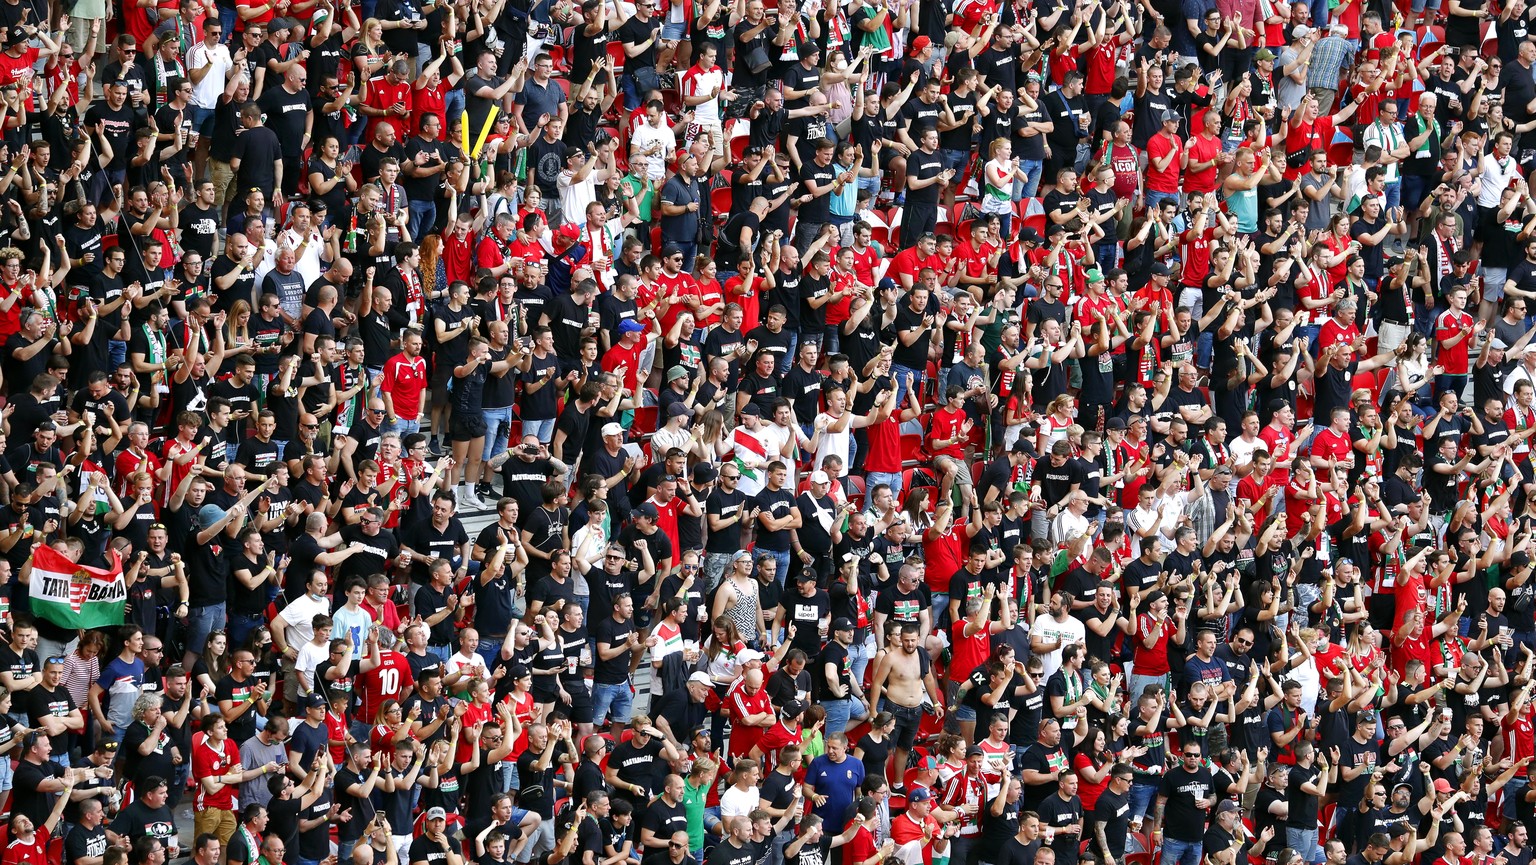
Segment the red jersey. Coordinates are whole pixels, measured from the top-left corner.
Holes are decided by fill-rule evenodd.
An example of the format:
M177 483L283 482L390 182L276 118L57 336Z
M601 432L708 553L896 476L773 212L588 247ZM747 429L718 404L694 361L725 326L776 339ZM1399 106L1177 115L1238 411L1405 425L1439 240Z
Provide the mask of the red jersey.
M1191 229L1180 235L1180 255L1183 266L1180 279L1182 285L1203 289L1210 270L1210 259L1212 242L1215 237L1215 228L1208 227L1198 235Z
M1435 358L1447 375L1466 375L1469 371L1469 348L1474 335L1470 330L1474 323L1472 317L1464 311L1458 313L1447 309L1437 320L1435 337L1440 341ZM1465 337L1452 346L1447 347L1444 342L1460 335L1462 328L1470 329Z
M1335 460L1342 465L1353 465L1354 449L1348 432L1339 433L1330 428L1326 428L1317 433L1313 440L1311 447L1312 455Z
M383 115L370 118L365 135L371 140L378 125L385 122L395 129L397 141L406 142L411 136L410 124L407 118L413 105L413 91L410 82L401 82L392 86L384 76L368 81L367 96L363 104L380 109L390 109L397 105L404 105L408 113L403 116L391 112Z
M925 581L931 590L937 592L947 592L950 580L961 567L965 555L963 535L961 528L952 522L948 531L936 538L929 540L924 532L923 552L926 565L925 570Z
M192 771L195 778L209 778L227 773L230 769L240 767L241 761L238 746L226 737L219 746L213 745L207 735L194 738ZM200 783L196 792L195 808L199 811L210 809L232 811L236 808L237 785L227 784L215 793L207 793Z
M975 669L985 663L990 652L990 634L987 627L981 627L970 637L965 637L965 630L970 620L960 620L951 625L951 644L952 660L948 671L950 679L957 684L966 680ZM962 598L962 609L965 602Z
M1142 613L1139 618L1135 640L1134 668L1138 675L1161 676L1170 672L1167 650L1169 639L1176 629L1167 619L1155 620L1150 614ZM1156 632L1155 644L1150 649L1144 644L1146 635Z
M413 421L421 415L421 396L428 384L425 357L419 356L413 359L401 353L387 360L384 366L381 389L390 395L396 416L402 420Z
M1151 191L1173 194L1180 193L1180 179L1181 169L1177 153L1182 146L1182 142L1178 136L1164 134L1160 132L1149 139L1146 148L1149 159L1146 177L1146 188ZM1158 170L1152 160L1166 158L1170 153L1175 154L1164 170Z
M360 673L356 679L361 695L361 702L357 717L366 721L375 717L381 704L388 699L402 699L414 684L414 679L409 663L404 655L394 650L381 650L379 666L367 672Z
M1536 755L1536 728L1532 725L1530 703L1517 717L1512 718L1507 713L1501 722L1500 734L1504 744L1503 754L1517 761ZM1520 769L1517 775L1525 775L1529 767Z
M1319 117L1311 123L1301 123L1290 130L1285 139L1285 148L1287 153L1301 153L1317 150L1326 151L1332 143L1334 135L1334 128L1330 117ZM1285 180L1295 180L1306 166L1292 167L1287 164L1283 174Z
M1214 162L1221 152L1222 146L1220 137L1201 135L1193 136L1188 147L1188 157L1191 164L1199 162L1213 163L1204 169L1188 171L1184 177L1184 191L1191 193L1213 193L1216 188L1218 167Z
M856 247L850 247L853 252L853 271L860 284L868 286L875 286L874 270L880 259L872 245L866 247L861 251Z
M475 241L472 233L460 238L450 228L442 233L443 244L440 260L444 263L448 284L458 281L469 283L472 279L475 260Z
M773 711L766 689L760 687L755 694L747 694L745 687L738 686L733 688L727 699L727 705L733 725L729 745L729 755L733 757L744 757L764 738L767 728L751 726L741 723L742 719L751 715L769 713Z
M944 455L959 460L964 458L965 439L961 432L961 427L967 418L964 410L955 410L946 406L933 414L930 428L929 449L934 456ZM935 447L940 440L953 442L941 448Z
M50 860L47 851L50 840L50 834L44 826L37 825L30 842L25 842L17 838L12 838L7 845L2 859L3 865L49 865Z
M1320 329L1318 348L1319 353L1328 347L1333 345L1352 346L1360 335L1360 330L1356 324L1343 325L1331 317L1325 321ZM1353 358L1353 350L1349 349L1349 356Z

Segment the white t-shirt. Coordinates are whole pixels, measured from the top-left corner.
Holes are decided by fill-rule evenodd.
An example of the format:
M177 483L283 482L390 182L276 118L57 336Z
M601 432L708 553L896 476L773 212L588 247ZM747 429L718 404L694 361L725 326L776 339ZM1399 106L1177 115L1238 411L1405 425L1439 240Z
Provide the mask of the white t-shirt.
M760 793L758 787L750 786L744 791L733 785L720 794L720 809L722 817L745 816L758 807L760 800Z
M210 111L215 109L227 83L227 74L233 66L233 61L227 45L219 44L210 49L203 42L199 42L188 51L186 60L189 73L207 66L212 68L194 88L190 104Z
M301 685L306 678L311 685L304 693L312 693L316 688L317 684L314 679L315 672L319 664L329 657L329 643L317 646L312 640L307 642L299 649L295 664L295 671L301 675L300 681Z
M1041 655L1043 672L1040 681L1046 681L1060 668L1062 657L1061 648L1067 645L1084 643L1086 631L1083 622L1069 615L1065 622L1058 622L1049 615L1042 615L1037 617L1030 630L1031 641L1050 642L1061 639L1061 647Z
M477 653L467 656L460 652L451 656L445 665L445 675L451 675L462 670L466 672L461 682L470 677L486 677L486 666L483 658Z

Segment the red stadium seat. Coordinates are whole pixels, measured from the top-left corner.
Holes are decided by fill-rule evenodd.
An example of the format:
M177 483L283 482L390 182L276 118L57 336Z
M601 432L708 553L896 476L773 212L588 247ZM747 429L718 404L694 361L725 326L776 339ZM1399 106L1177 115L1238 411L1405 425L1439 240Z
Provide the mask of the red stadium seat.
M729 215L732 202L732 188L728 185L711 188L710 197L711 208L717 220L722 221Z
M616 40L608 43L607 47L607 51L610 58L613 70L616 76L622 73L627 59L622 42Z

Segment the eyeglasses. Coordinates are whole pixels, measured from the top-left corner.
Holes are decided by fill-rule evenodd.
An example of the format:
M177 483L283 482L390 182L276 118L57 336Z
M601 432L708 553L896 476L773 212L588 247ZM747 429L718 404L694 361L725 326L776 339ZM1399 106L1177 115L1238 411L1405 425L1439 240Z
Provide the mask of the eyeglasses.
M686 845L673 841L668 841L668 848L682 848Z
M720 477L723 480L738 480L740 476L739 474L725 475L722 474Z
M1187 752L1183 755L1185 759L1200 759L1201 754L1197 752Z
M320 424L304 424L300 425L302 429L318 430Z
M605 556L605 560L614 561L624 561L625 557L622 555L617 555L609 554Z
M386 413L385 409L377 409L371 408L367 411L372 414L382 415Z
M67 659L62 655L48 657L45 661L46 664L50 664L63 665Z

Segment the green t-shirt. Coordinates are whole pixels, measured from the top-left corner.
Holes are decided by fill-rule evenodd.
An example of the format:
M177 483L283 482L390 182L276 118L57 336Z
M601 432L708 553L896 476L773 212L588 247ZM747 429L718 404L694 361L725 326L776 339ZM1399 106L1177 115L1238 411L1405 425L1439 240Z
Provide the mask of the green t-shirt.
M637 200L639 221L647 223L652 220L652 209L654 204L656 192L654 183L630 174L622 179L621 186L629 191L631 196Z

